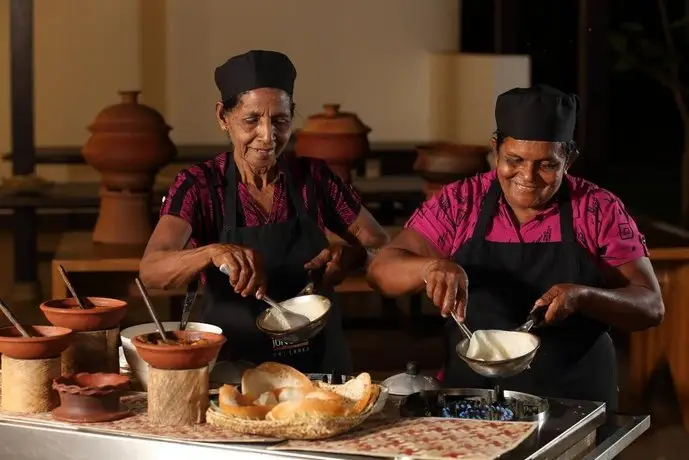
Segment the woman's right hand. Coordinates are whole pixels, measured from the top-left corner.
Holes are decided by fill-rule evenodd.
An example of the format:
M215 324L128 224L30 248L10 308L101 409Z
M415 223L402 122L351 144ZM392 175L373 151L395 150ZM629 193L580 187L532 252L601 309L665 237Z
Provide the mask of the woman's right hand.
M468 279L466 272L459 265L448 259L437 259L430 262L424 267L422 275L426 286L426 291L427 295L440 310L443 317L448 317L453 311L458 321L463 321L465 316L466 303L467 299Z
M213 248L212 263L219 268L223 265L229 266L229 281L235 292L245 297L253 295L260 299L265 294L266 286L266 281L262 265L259 254L251 249L239 246L226 244L215 244Z

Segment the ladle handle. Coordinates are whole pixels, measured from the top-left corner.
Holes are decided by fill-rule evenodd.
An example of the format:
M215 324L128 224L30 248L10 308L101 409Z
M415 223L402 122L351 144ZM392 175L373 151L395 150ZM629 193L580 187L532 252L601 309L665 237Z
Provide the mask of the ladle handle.
M152 305L150 298L143 284L140 279L136 276L135 281L150 315L153 320L164 343L167 343L168 341L164 328L162 324L159 320Z
M265 295L263 295L261 299L262 300L269 304L272 308L276 308L280 311L284 311L284 308L277 302L271 298ZM220 268L219 266L219 271L224 274L228 276L230 275L230 267L226 264L221 264Z
M454 311L452 311L451 314L452 318L454 319L458 326L461 332L464 334L466 338L470 340L472 337L472 333L464 323L459 320ZM427 279L423 279L424 283L427 284Z
M85 306L77 294L67 275L66 271L62 265L58 265L57 270L59 274L60 274L62 278L64 283L72 296L74 298L77 305L79 309L85 309Z
M23 337L28 338L32 336L28 333L14 316L11 311L6 305L0 298L0 309L3 313L8 319L17 329Z

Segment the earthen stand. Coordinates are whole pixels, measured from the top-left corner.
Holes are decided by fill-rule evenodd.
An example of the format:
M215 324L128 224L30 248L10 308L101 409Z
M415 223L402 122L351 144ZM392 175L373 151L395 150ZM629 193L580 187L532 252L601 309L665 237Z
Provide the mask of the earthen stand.
M61 373L61 357L29 360L15 359L2 354L2 401L1 406L2 410L8 412L29 414L47 412L58 406L59 402L58 394L52 388L53 379L60 377Z
M209 404L209 370L208 366L199 369L181 370L164 370L155 368L149 365L148 386L148 416L151 423L163 425L187 426L205 422L205 414Z
M62 353L62 374L76 374L81 372L98 373L96 372L113 373L119 373L119 359L117 346L117 342L119 335L119 328L113 328L108 330L79 332L74 332L74 338L71 345Z

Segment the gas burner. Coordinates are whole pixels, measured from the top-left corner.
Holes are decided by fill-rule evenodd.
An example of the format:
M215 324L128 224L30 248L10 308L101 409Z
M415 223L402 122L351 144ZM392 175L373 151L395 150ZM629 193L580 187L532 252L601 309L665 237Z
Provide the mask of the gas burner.
M546 419L549 407L546 399L524 393L504 391L497 387L493 390L483 389L449 389L433 391L424 391L410 395L401 403L400 414L404 417L434 417L457 418L499 421L542 421Z

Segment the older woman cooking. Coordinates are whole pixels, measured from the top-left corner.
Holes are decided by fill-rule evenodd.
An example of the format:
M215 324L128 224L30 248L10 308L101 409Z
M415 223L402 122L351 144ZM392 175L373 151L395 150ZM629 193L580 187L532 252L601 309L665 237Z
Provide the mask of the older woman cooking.
M396 296L424 290L445 317L452 312L472 330L494 329L511 330L522 324L533 309L545 308L545 326L535 330L542 344L529 370L500 382L504 388L545 396L604 401L613 412L617 405L615 351L608 331L611 326L629 331L642 330L660 324L665 310L643 236L619 199L610 192L566 173L579 154L573 139L578 99L548 86L512 89L498 97L495 111L497 130L490 143L497 156L497 170L450 184L416 211L402 232L376 256L369 268L369 279L384 294ZM444 383L449 386L488 388L493 384L470 370L453 352L462 335L452 319L446 323L446 359Z
M363 266L369 257L367 247L377 247L387 242L387 235L361 203L357 191L344 183L321 161L282 154L291 134L294 110L293 93L296 71L288 57L278 52L255 50L232 58L216 69L215 80L221 96L215 111L218 127L228 135L233 149L180 172L164 200L159 221L150 239L140 266L140 275L146 286L166 289L178 287L194 281L200 273L205 282L206 306L202 320L222 327L228 341L220 356L259 363L269 360L281 361L305 372L351 371L351 361L344 337L339 309L333 302L325 330L309 342L294 345L272 341L256 329L255 318L267 306L257 299L266 294L279 301L297 295L309 281L311 272L319 271L324 295L332 293L331 287L342 279L348 270ZM326 228L339 235L349 244L330 245L325 233ZM218 270L223 265L230 266L229 278Z

